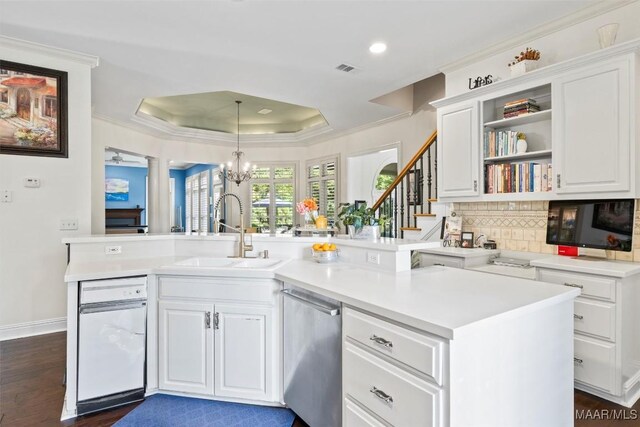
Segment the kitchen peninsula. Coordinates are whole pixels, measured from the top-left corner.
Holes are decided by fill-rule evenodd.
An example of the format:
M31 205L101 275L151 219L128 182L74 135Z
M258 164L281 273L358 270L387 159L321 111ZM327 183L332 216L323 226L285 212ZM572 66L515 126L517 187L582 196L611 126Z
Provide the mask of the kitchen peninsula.
M147 278L147 333L146 394L165 393L267 405L287 405L283 395L282 348L282 288L294 286L341 302L342 352L334 356L342 359L342 390L331 390L342 395L342 425L400 425L459 426L479 425L566 426L573 421L573 301L580 290L556 285L440 266L411 270L411 251L427 248L430 244L419 241L383 239L376 242L331 238L341 251L341 260L332 264L317 264L310 259L310 246L324 238L253 236L255 254L268 252L269 259L228 259L237 244L237 234L211 236L154 235L142 236L96 236L65 239L70 246L70 260L65 278L68 286L68 384L63 418L75 417L77 400L75 387L78 297L79 286L87 281L142 276ZM186 344L176 349L174 328L186 319L194 319L196 345ZM232 322L234 312L259 323L262 328L249 328L238 338L225 331L226 322ZM252 351L228 358L235 339ZM187 366L176 366L185 360L187 350L200 348L206 347L203 354L192 354ZM213 328L206 328L209 313L214 313ZM266 367L246 374L253 365ZM236 333L243 323L235 322Z

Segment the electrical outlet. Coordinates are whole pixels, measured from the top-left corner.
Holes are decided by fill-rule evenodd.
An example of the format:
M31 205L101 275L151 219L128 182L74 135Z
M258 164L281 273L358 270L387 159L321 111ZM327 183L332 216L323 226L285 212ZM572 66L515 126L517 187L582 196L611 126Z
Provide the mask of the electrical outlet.
M10 190L0 190L0 202L4 203L8 203L12 202L12 191Z
M78 220L76 219L61 219L59 229L62 230L77 230L78 228Z
M24 187L31 188L39 188L40 186L40 180L39 178L31 177L26 177L28 178L24 178Z
M106 255L110 255L121 254L122 252L122 247L120 246L105 246L105 253Z
M380 263L380 254L376 252L367 252L367 263L369 263L379 265Z

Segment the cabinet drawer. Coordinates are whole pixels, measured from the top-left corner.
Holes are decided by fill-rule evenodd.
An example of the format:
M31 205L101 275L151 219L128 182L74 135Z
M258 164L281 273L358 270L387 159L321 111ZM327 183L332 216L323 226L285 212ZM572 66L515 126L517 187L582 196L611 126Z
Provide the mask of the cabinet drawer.
M581 296L597 298L611 301L615 301L615 279L599 276L577 273L564 272L540 268L539 273L539 280L569 286L573 286L581 288Z
M579 298L574 301L574 327L575 331L589 334L613 341L615 341L615 305L610 303L601 302Z
M430 254L420 254L421 259L420 266L422 267L426 267L434 265L438 265L456 268L464 268L464 259L456 257L443 256Z
M345 335L378 352L386 355L419 371L433 378L437 384L442 385L442 365L444 342L415 332L385 321L346 307L343 312L343 326Z
M202 300L230 300L275 303L279 291L280 283L274 280L262 279L212 278L161 276L159 280L159 298L182 298Z
M606 391L610 393L616 394L615 389L615 344L579 336L574 336L574 376L575 380Z
M344 398L344 416L343 427L386 427L386 425L380 422L368 413L357 404L348 398Z
M396 426L423 426L440 426L442 397L443 391L438 387L418 378L366 351L357 347L345 341L343 353L343 388L345 397L349 397L360 403L385 421Z

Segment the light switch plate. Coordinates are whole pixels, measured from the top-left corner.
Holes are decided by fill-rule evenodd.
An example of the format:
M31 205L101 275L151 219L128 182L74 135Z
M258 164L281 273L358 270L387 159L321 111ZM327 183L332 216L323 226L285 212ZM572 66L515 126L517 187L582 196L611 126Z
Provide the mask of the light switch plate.
M78 220L76 219L63 219L61 220L60 221L60 225L59 229L62 230L77 230L78 228Z
M105 246L105 253L106 255L110 255L121 254L122 252L122 247L118 245L113 245L111 246Z

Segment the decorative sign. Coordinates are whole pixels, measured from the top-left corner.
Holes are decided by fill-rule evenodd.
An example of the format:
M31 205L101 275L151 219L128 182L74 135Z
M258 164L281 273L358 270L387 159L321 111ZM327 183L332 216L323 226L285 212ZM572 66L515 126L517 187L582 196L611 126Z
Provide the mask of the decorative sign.
M124 179L111 178L107 178L105 181L105 201L128 201L129 191L129 181Z
M485 77L484 78L480 76L473 80L469 77L469 89L471 90L494 83L493 82L493 76L490 74Z

